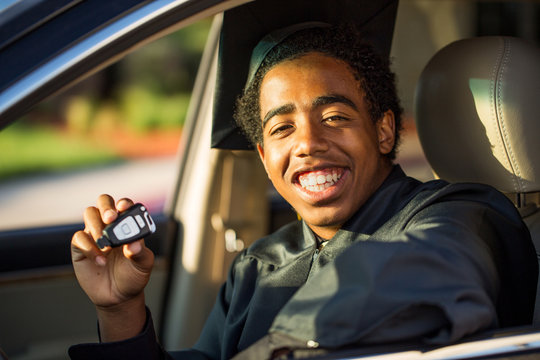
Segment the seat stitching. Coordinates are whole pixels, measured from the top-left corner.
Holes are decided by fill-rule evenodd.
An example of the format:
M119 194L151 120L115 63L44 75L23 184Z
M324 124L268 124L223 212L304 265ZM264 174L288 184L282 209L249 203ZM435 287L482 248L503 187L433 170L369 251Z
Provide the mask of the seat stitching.
M524 187L519 167L519 164L513 151L506 125L506 119L503 115L503 104L502 97L503 77L505 76L511 51L511 42L504 38L505 50L497 81L497 110L499 122L504 141L505 149L507 152L511 167L513 171L513 178L519 192L524 192Z
M500 147L506 156L506 164L512 169L511 177L513 185L515 191L519 191L519 185L514 174L514 168L510 158L504 139L506 136L500 117L502 117L501 110L500 88L502 82L498 80L504 66L504 60L506 55L505 51L506 43L503 38L503 43L499 48L495 64L494 63L490 85L490 107L492 115L492 119L500 133L496 136L497 146ZM503 159L499 160L503 162Z

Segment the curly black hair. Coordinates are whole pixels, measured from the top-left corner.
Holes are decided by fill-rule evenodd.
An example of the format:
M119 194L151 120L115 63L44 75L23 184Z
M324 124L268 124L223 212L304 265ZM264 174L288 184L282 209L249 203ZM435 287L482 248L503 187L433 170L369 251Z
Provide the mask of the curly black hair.
M390 64L388 60L380 56L372 46L363 40L361 35L354 26L346 25L344 26L320 27L301 30L292 34L276 46L266 55L253 79L246 87L243 94L237 99L235 115L236 122L253 145L259 144L263 145L262 124L259 105L260 87L262 80L268 71L281 62L298 58L310 52L319 52L343 61L350 66L364 93L370 116L374 122L380 119L388 109L394 113L395 121L395 142L392 151L386 155L391 161L395 158L402 128L402 109L397 95L395 83L395 76L390 69Z

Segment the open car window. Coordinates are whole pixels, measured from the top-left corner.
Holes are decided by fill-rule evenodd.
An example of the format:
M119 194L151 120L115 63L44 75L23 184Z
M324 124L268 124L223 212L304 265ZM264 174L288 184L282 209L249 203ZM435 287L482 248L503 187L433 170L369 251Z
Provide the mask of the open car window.
M168 242L165 235L172 222L167 214L178 178L182 132L194 81L212 20L206 18L154 42L130 54L117 63L100 71L67 90L45 100L0 132L0 218L0 305L0 347L12 358L65 358L67 349L72 343L96 341L94 311L73 276L69 243L74 232L83 228L82 218L85 207L94 205L99 194L109 193L116 198L129 197L146 205L157 224L159 230L146 241L156 254L156 264L147 293L148 304L159 317L166 282Z
M121 61L95 74L73 87L45 101L0 133L0 195L3 199L0 209L0 230L8 230L75 223L81 223L84 208L92 204L101 193L108 192L116 198L126 196L145 203L152 213L161 213L170 197L175 184L178 167L178 149L193 84L210 25L212 19L206 19L157 41L127 56Z

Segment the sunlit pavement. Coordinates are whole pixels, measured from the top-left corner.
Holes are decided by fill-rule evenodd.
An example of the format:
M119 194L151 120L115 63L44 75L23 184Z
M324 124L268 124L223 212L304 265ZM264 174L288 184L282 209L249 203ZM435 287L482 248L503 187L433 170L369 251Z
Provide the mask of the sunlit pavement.
M162 209L165 202L173 189L177 171L176 156L168 157L152 158L119 163L107 166L57 174L51 174L17 179L0 183L0 230L82 222L82 213L87 206L95 204L96 198L103 193L108 193L116 198L129 197L148 206L151 212Z

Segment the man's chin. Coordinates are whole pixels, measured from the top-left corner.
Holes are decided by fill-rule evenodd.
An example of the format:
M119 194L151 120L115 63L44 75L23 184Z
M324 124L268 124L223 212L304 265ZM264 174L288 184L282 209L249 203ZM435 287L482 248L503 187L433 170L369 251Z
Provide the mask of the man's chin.
M343 224L347 219L344 219L344 216L338 216L338 214L322 214L320 213L315 216L303 216L299 213L301 217L306 223L314 232L318 233L318 231L331 232L335 233Z

